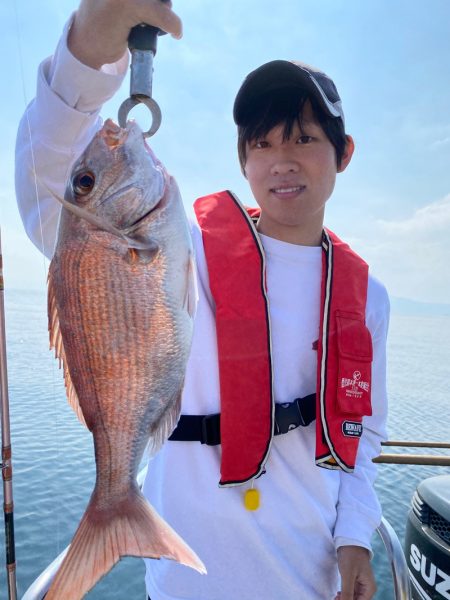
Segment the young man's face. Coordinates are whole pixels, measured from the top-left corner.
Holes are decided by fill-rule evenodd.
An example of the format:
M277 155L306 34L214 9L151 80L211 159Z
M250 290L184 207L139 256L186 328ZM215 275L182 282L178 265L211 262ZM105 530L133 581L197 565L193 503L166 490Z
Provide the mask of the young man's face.
M256 201L262 210L258 225L258 231L271 237L292 243L307 245L320 245L323 225L325 205L333 190L337 172L343 171L350 161L354 148L352 139L348 136L348 143L340 167L337 167L335 149L314 117L310 103L306 101L303 112L303 131L295 124L290 139L283 141L283 125L276 126L262 139L254 140L247 145L247 155L245 167L245 173Z

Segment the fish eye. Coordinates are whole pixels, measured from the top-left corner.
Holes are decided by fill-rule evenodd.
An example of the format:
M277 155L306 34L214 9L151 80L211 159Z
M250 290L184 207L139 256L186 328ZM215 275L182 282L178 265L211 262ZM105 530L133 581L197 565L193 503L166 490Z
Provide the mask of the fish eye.
M79 196L83 196L89 194L93 188L95 184L95 177L93 173L89 171L83 171L74 176L72 183L72 188L75 194Z

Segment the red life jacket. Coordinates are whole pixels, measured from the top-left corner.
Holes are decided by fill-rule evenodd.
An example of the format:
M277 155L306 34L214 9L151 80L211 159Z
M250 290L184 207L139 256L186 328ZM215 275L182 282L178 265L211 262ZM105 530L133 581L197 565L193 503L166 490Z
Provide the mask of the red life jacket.
M220 426L222 450L220 486L236 485L252 479L262 473L269 453L274 431L274 403L270 324L267 296L264 252L252 218L259 216L259 209L243 207L231 192L225 191L197 199L194 207L202 233L211 290L215 303L220 382L221 416ZM371 414L371 378L372 342L370 333L365 324L365 313L368 277L368 265L328 229L323 234L321 313L320 333L318 342L316 404L316 462L318 466L352 472L362 431L362 416Z

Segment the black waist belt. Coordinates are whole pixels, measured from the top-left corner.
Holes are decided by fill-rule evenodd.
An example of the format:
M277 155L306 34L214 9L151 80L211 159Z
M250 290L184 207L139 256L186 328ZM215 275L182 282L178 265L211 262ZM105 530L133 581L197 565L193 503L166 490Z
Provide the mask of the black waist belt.
M221 443L220 432L220 413L216 414L204 415L181 415L177 426L169 438L172 441L199 441L203 444L212 445L217 445ZM286 433L300 426L307 426L315 419L316 405L316 395L312 394L303 398L299 398L290 403L275 404L275 425L274 434L278 435Z

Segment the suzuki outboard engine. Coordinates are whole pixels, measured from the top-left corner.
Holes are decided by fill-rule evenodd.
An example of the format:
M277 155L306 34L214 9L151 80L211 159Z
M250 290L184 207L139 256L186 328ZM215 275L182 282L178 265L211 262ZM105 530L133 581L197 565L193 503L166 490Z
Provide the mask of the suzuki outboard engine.
M413 598L423 600L450 600L450 475L428 478L420 483L413 497L411 510L408 517L405 539L405 552L410 575Z

